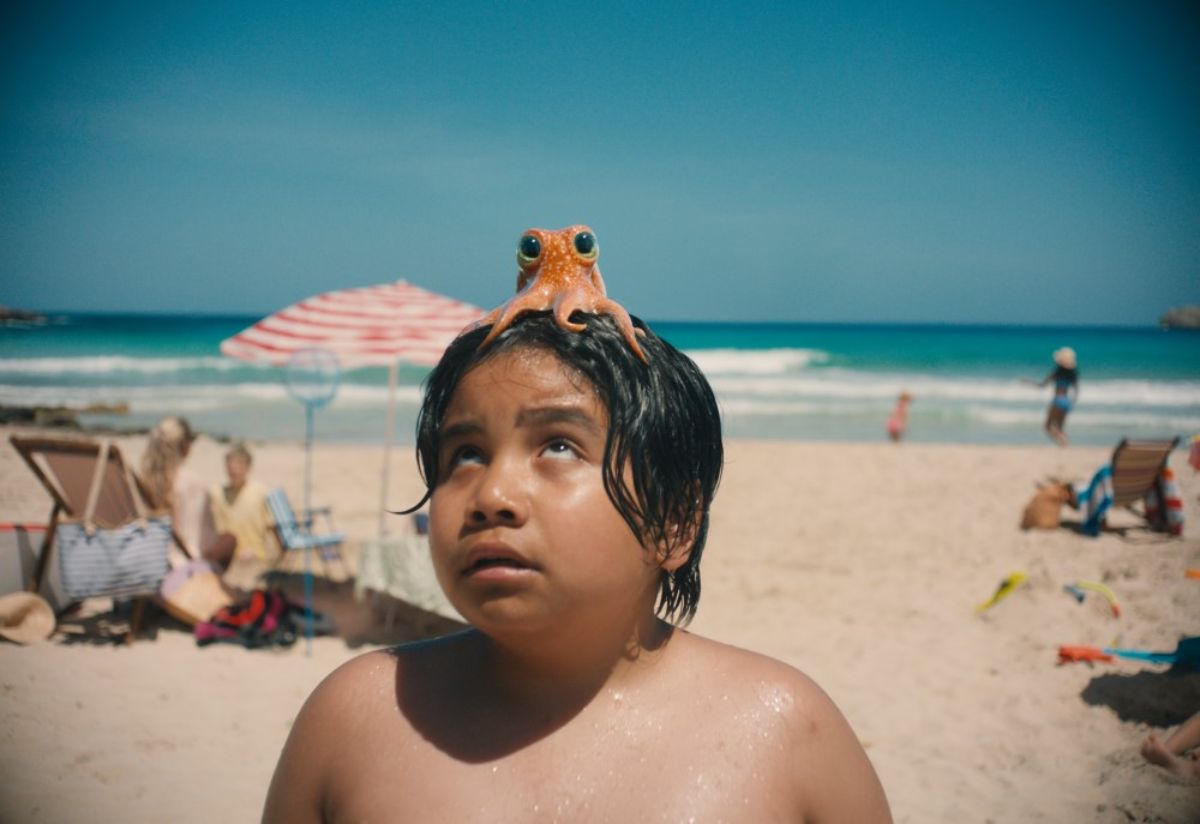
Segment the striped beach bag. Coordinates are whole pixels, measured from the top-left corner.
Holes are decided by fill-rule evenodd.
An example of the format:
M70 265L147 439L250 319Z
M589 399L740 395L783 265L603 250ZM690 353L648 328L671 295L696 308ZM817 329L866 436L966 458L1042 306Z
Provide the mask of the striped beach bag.
M168 569L168 550L173 535L170 517L148 517L128 469L122 473L137 511L128 523L108 528L99 528L93 520L112 443L106 440L101 445L82 520L60 522L56 527L59 567L64 593L71 599L103 596L128 597L156 592Z

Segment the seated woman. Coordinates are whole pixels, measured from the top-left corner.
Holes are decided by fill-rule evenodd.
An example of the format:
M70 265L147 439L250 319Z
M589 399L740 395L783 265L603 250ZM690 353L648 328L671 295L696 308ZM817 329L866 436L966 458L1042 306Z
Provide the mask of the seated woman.
M223 571L233 556L237 542L231 533L218 533L213 516L210 496L203 481L183 464L196 437L187 419L171 416L161 420L151 433L140 463L140 478L155 507L170 511L175 531L195 559L204 559ZM170 559L172 567L180 566L188 560L178 548L173 548Z
M214 485L210 490L212 509L217 529L234 535L237 541L236 552L224 578L228 583L243 588L252 588L260 575L269 569L278 558L281 551L274 533L272 520L266 502L268 488L248 477L254 460L246 445L238 441L226 451L225 461L228 483Z

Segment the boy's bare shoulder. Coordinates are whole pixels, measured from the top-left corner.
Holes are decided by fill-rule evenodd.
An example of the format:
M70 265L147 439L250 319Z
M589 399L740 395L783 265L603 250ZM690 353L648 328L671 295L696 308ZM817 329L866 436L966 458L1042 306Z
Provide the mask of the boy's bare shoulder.
M303 751L310 742L320 742L320 756L305 755L306 763L315 770L338 770L362 757L364 742L383 740L391 747L402 747L415 732L410 717L402 708L414 688L436 692L451 678L466 642L462 634L365 653L345 662L324 678L307 699L293 726L288 749ZM345 752L338 751L340 745L345 744Z
M433 681L452 676L453 670L463 654L464 648L470 646L469 632L453 635L364 653L344 663L327 676L314 691L305 707L305 712L320 715L331 712L342 723L357 716L365 716L371 724L378 719L380 710L397 711L400 691L412 681L411 673L418 672L422 679Z
M741 699L753 699L763 703L784 721L798 725L797 733L812 733L815 726L831 717L841 719L841 714L826 693L808 676L796 668L777 659L742 648L687 633L681 633L681 639L687 644L682 651L695 660L690 665L705 673L708 683L719 684L726 693L733 690Z
M840 709L818 684L800 670L774 658L690 634L680 633L680 652L693 683L713 685L695 711L708 719L724 718L741 729L728 731L734 736L749 731L774 754L772 763L782 769L779 797L792 796L798 816L806 820L890 821L886 797L862 746Z
M404 677L406 672L428 673L434 680L453 669L447 662L455 658L462 643L461 635L366 653L344 663L323 679L301 708L280 757L268 796L263 821L300 822L346 817L346 801L371 805L387 795L378 789L389 785L385 782L372 782L365 780L373 763L402 760L421 735L402 707L406 682L422 680Z

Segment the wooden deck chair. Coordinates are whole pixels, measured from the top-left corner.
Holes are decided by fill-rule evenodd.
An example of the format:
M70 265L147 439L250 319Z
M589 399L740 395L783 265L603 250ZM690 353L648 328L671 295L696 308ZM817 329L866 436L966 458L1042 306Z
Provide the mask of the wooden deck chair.
M1178 437L1171 439L1137 441L1123 438L1115 449L1111 460L1112 474L1113 505L1129 508L1135 503L1141 501L1149 491L1153 489L1160 473L1179 441Z
M61 518L81 518L85 512L102 449L101 444L95 441L42 437L21 437L13 435L9 440L51 497L53 503L32 579L26 589L35 593L39 589L54 547L54 537ZM129 472L119 450L114 444L109 444L93 510L93 522L101 528L115 528L139 519L141 513L128 478L133 477L142 505L148 508L150 498L135 475ZM147 596L135 598L127 643L139 632ZM190 558L190 552L173 532L175 542Z
M280 567L293 551L312 549L322 564L323 571L328 578L328 562L336 560L341 567L344 578L349 578L346 566L340 552L340 546L345 540L344 533L333 531L330 509L326 507L306 510L304 519L297 518L284 490L276 487L268 493L266 501L282 551L274 567ZM324 516L331 531L319 534L313 532L314 521L318 515Z

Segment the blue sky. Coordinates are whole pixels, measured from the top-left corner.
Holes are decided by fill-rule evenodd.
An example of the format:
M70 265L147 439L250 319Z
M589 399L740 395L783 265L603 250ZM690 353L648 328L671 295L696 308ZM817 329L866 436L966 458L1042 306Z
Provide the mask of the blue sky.
M52 310L254 313L270 311L314 292L401 278L489 307L507 298L514 286L514 243L524 228L588 223L597 231L609 294L647 319L1151 324L1171 305L1200 302L1200 15L1194 2L1089 2L744 4L10 3L0 11L0 303Z

